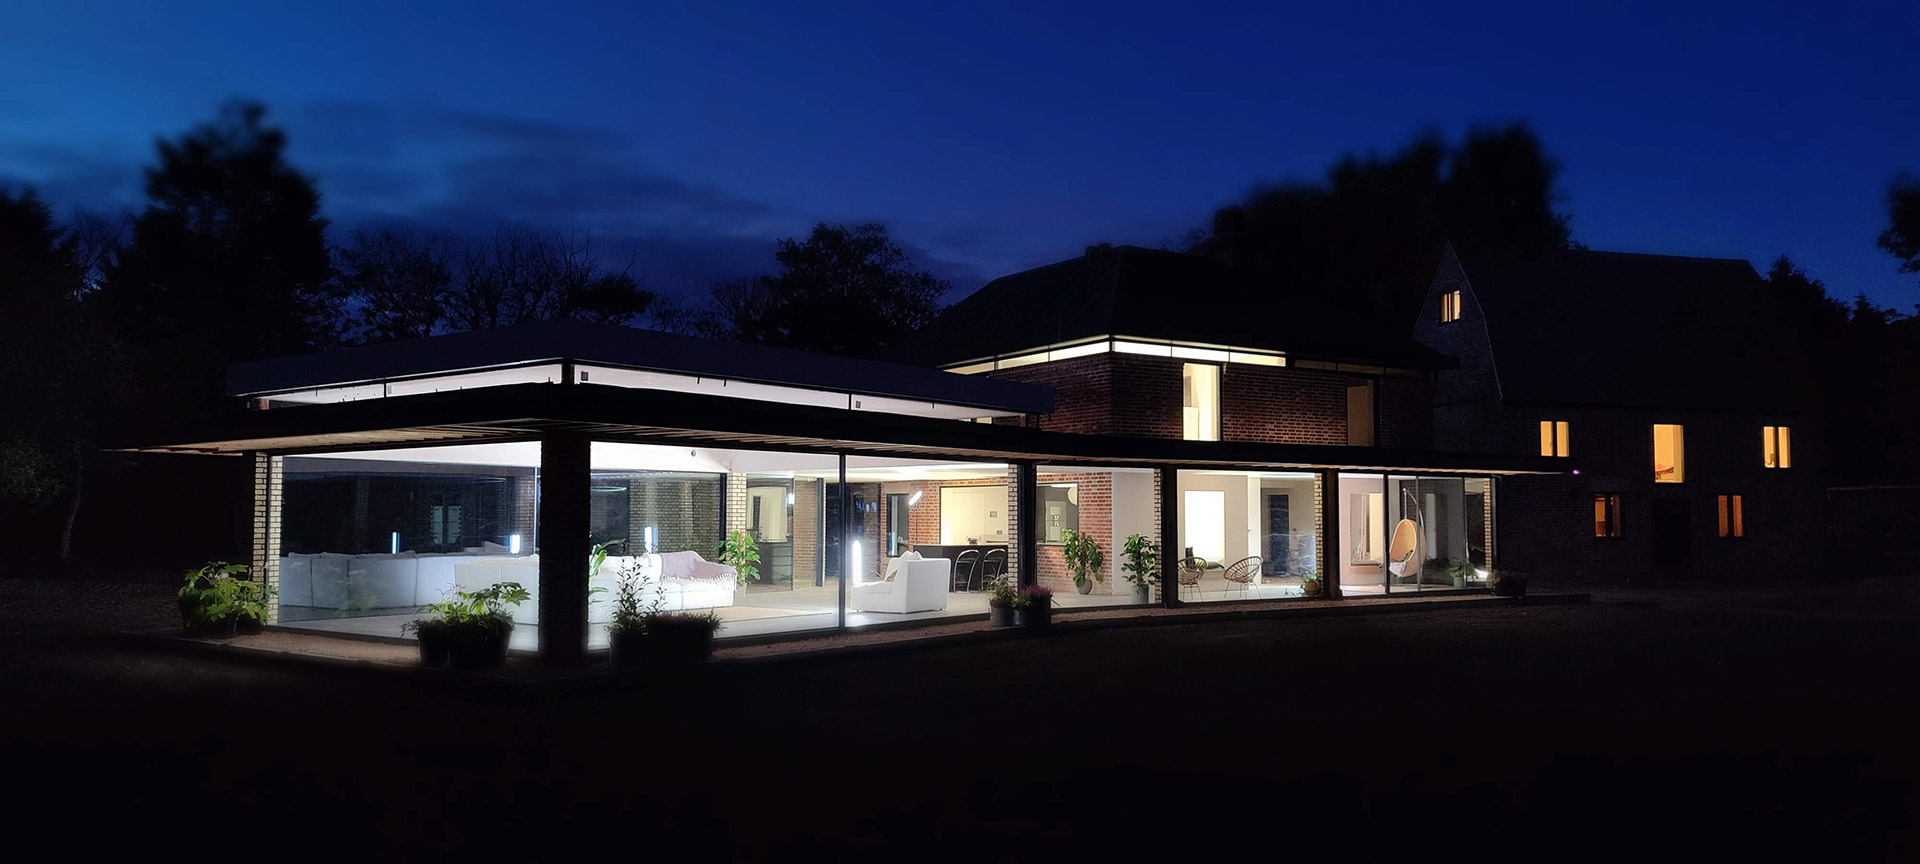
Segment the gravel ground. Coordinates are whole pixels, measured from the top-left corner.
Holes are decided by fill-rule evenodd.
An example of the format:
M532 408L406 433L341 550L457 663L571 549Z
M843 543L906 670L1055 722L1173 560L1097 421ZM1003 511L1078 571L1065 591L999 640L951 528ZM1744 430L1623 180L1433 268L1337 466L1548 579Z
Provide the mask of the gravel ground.
M180 626L176 589L160 584L82 579L19 578L0 578L0 634L15 638L146 630Z

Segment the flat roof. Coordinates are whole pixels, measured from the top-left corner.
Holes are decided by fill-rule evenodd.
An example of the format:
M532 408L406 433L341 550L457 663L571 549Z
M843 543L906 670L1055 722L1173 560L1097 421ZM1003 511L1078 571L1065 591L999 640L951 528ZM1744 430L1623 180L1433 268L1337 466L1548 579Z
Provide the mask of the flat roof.
M1050 413L1054 407L1054 391L1046 386L955 374L921 367L562 319L233 364L228 371L228 394L244 397L551 362L612 366L905 399L1016 413Z
M1325 468L1400 473L1511 474L1564 473L1578 466L1566 458L1325 445L1195 441L1065 433L1022 427L735 399L705 394L640 390L592 384L518 384L480 390L460 390L310 406L294 410L249 411L217 425L180 429L141 441L108 442L110 449L200 454L283 453L528 440L556 431L579 432L598 440L721 446L741 448L1108 466L1214 468L1218 469Z

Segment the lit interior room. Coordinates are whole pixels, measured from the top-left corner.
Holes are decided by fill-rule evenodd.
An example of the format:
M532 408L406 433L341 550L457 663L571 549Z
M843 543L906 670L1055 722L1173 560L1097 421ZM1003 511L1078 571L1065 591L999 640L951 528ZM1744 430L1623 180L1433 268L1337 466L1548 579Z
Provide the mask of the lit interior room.
M1481 476L1420 476L1343 473L1339 477L1341 587L1344 593L1359 595L1485 587L1490 568L1489 550L1493 548L1491 479Z
M1253 472L1185 470L1178 472L1178 598L1192 602L1302 597L1302 577L1320 570L1319 475L1309 472Z

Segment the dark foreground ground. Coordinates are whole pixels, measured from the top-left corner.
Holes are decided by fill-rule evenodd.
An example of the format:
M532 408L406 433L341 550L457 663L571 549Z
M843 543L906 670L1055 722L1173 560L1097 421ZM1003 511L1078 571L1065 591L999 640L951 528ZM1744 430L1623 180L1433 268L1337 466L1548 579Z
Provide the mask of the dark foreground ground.
M700 670L698 674L584 691L483 686L443 676L299 669L133 649L35 615L28 592L0 590L0 714L12 849L89 856L111 849L204 859L826 860L1213 859L1283 861L1313 854L1360 862L1384 856L1640 860L1817 855L1821 861L1913 858L1920 718L1920 586L1881 580L1843 586L1600 594L1592 605L1431 612L1393 617L1191 625L1107 631L863 658Z

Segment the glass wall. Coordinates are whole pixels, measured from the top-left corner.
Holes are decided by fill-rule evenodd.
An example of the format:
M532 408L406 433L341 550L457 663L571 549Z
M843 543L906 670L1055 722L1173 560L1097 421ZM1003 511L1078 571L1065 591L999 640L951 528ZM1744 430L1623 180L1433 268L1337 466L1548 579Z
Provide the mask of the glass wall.
M417 617L419 608L476 579L481 570L532 586L537 566L540 452L538 443L508 443L292 456L284 460L278 623L286 626L362 635L401 636L401 625ZM535 644L531 633L516 634L513 647L531 649ZM518 615L531 623L531 608Z
M952 462L872 456L848 456L845 480L852 513L844 548L836 555L852 573L848 586L847 625L856 626L987 614L987 587L997 575L1016 577L1015 475L1012 467L1003 463Z
M1349 593L1360 594L1484 587L1490 565L1493 546L1491 480L1485 477L1342 474L1339 480L1342 550L1340 554L1342 589Z
M1176 552L1180 599L1197 602L1295 597L1302 596L1302 576L1317 574L1322 538L1319 476L1311 472L1197 471L1179 471L1179 548Z
M1053 590L1058 608L1123 605L1157 601L1157 594L1137 595L1127 578L1124 550L1128 537L1136 533L1157 543L1160 539L1159 505L1160 483L1157 470L1043 465L1036 472L1040 535L1036 542L1036 582ZM1076 584L1062 548L1069 529L1088 537L1101 552L1102 564L1089 580Z
M824 498L839 482L839 457L831 455L598 441L592 444L593 538L610 546L608 559L593 579L589 603L589 648L605 648L615 588L622 574L632 573L643 582L643 602L658 603L663 610L711 610L721 618L720 639L837 627L839 620L839 585L826 570L829 529ZM742 531L754 540L758 556L749 574L720 560L719 548L726 534Z

